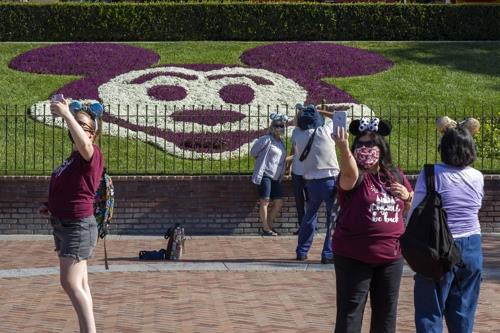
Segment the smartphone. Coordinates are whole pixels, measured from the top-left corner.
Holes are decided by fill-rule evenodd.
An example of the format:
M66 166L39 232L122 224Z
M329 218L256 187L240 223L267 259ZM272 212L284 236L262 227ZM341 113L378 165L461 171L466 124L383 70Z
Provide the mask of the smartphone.
M64 99L64 95L62 94L54 94L51 98L51 102L62 102Z
M332 118L333 124L333 133L335 136L337 132L337 128L342 127L346 130L347 130L347 118L348 112L346 111L335 111Z

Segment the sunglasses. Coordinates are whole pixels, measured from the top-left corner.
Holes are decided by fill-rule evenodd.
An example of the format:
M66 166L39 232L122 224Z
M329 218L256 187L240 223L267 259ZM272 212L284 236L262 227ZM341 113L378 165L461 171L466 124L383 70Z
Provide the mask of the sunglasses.
M280 125L273 125L273 128L283 128L286 126L282 124L278 124Z
M373 140L369 140L371 141L357 141L355 145L356 148L364 147L371 148L375 146L376 146L376 142Z
M87 124L83 122L78 121L78 123L82 128L85 132L88 132L93 134L94 133L96 132Z
M97 101L92 101L85 103L79 100L74 100L69 104L69 108L72 113L75 113L79 111L84 111L90 114L94 119L99 118L101 117L103 112L104 112L104 108L102 104Z

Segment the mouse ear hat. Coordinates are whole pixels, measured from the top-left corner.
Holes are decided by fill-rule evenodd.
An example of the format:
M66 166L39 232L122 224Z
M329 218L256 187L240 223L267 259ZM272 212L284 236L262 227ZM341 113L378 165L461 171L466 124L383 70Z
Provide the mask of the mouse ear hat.
M368 132L377 133L383 136L388 136L391 132L392 128L389 122L384 121L377 118L363 118L352 121L349 127L349 132L353 135L360 136Z

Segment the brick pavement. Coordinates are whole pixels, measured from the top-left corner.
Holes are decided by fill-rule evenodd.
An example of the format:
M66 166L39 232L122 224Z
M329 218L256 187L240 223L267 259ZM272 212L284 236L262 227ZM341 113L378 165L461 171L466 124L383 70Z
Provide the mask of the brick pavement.
M335 308L335 280L333 271L172 271L168 272L111 272L90 274L90 281L93 292L98 332L219 332L331 332L334 326ZM59 285L58 276L54 274L29 277L0 279L0 332L77 332L77 319L69 301ZM290 237L271 238L203 237L189 240L185 260L205 263L210 261L261 262L292 262L295 239ZM48 267L57 266L57 259L51 249L51 240L5 240L0 237L0 271L15 268ZM488 278L483 283L474 332L496 332L500 324L500 279ZM149 238L139 239L109 240L108 247L113 265L135 265L138 249L156 249L163 246L164 241ZM401 286L397 332L413 332L412 276L404 276ZM500 237L484 237L485 267L494 270L498 269ZM322 239L317 239L313 246L310 263L318 262ZM100 247L94 259L90 261L90 265L101 265L102 257ZM369 312L367 307L363 332L368 332Z

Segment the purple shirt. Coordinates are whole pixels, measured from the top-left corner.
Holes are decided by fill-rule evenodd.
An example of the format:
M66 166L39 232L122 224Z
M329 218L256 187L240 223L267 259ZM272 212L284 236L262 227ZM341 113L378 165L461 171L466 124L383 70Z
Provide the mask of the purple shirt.
M94 198L100 182L103 171L104 163L102 154L98 146L94 145L94 152L91 160L87 162L78 151L73 151L70 157L52 173L49 189L49 210L54 217L62 219L74 219L87 217L93 215L94 211Z
M401 199L393 196L388 190L390 183L383 182L378 174L365 173L362 182L356 187L349 191L344 191L339 186L337 199L341 209L341 214L333 235L333 250L334 254L351 258L365 263L374 264L390 262L400 258L401 254L399 243L399 238L404 231L404 223L403 219L404 203ZM403 184L408 191L412 192L412 187L405 175L401 172L403 179Z
M449 228L454 238L465 237L472 235L481 233L478 215L478 212L481 206L484 193L483 189L484 185L484 179L481 172L471 167L459 168L440 163L435 165L435 186L437 191L442 197L443 207L447 214ZM421 171L416 182L415 193L412 205L408 217L412 213L414 208L423 200L426 194L426 189L424 171Z

